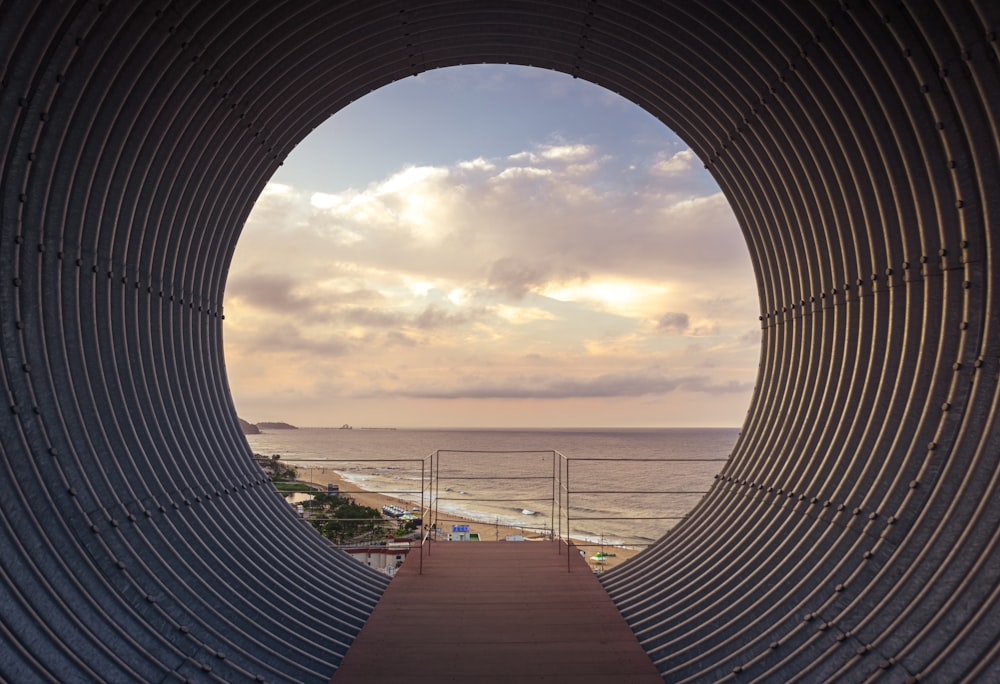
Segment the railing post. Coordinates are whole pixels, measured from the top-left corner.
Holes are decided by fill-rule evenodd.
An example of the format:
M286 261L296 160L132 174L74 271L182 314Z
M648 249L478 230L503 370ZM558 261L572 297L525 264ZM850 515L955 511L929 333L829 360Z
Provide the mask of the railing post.
M426 540L426 533L425 535L426 526L423 522L426 512L424 504L424 496L426 483L425 480L425 460L421 460L421 495L420 500L421 522L423 529L420 534L420 553L418 574L422 576L423 566L424 544ZM428 548L428 556L430 551Z
M571 536L570 495L571 491L570 486L570 460L566 458L566 511L567 527L566 531L567 545L567 572L571 572L571 549L570 544Z
M552 498L550 502L550 541L552 541L555 530L556 501L557 491L556 483L557 473L557 466L556 451L552 450Z

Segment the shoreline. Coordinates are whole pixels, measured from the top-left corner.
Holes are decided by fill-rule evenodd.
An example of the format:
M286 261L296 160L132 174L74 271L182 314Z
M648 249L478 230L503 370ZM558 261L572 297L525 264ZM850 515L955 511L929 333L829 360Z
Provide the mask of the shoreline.
M333 468L326 466L314 466L295 464L291 458L289 463L294 465L299 474L297 479L325 488L329 483L339 487L341 495L352 498L358 503L381 511L383 506L390 505L400 506L408 510L418 504L396 496L362 489L356 484L348 480ZM468 525L470 533L478 534L481 541L500 541L519 536L527 543L549 539L548 533L527 527L491 523L439 510L437 525L441 530L436 541L443 543L469 543L467 542L448 542L448 526L453 524ZM602 551L602 544L574 539L574 544L584 555L587 563L595 571L607 570L620 564L639 553L641 549L627 548L604 544L605 553L615 554L597 561L592 557Z

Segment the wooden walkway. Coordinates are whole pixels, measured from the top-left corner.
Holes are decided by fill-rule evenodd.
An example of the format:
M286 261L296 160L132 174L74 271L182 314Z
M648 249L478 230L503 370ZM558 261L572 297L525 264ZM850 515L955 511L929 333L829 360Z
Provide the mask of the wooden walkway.
M567 572L567 555L550 542L440 542L424 553L423 574L418 574L419 554L414 550L388 588L332 679L332 683L467 682L645 682L661 684L662 680L612 601L577 551L571 551L572 572Z

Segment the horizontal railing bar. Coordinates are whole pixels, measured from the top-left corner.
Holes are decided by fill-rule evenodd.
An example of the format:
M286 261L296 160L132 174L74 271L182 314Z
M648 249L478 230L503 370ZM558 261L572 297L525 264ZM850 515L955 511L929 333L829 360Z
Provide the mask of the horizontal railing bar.
M552 475L542 476L510 476L496 475L491 477L469 476L451 476L438 478L438 482L481 480L552 480Z
M464 453L487 454L546 454L550 455L555 451L551 450L439 450L435 453L443 454L448 453Z
M328 458L301 458L293 456L288 456L278 460L289 461L305 462L342 462L353 463L376 462L397 462L422 463L426 461L426 458L414 459L382 458L374 458L370 459L366 458L342 458L338 459Z
M709 492L705 491L667 491L625 490L569 490L568 493L573 494L655 494L678 495L684 495L705 494Z
M438 497L436 501L467 501L500 502L518 502L522 501L527 502L542 502L551 501L551 498L528 498L524 497L510 498L464 498Z
M628 517L616 516L594 517L581 517L573 516L572 519L573 522L584 520L683 520L688 516L667 516L645 517Z
M306 494L308 495L333 494L420 494L422 490L345 490L341 489L331 492L325 489L301 490L284 490L276 489L275 491L281 495Z
M575 462L581 461L626 462L660 462L664 463L669 462L726 462L730 459L724 458L622 458L600 457L575 457L571 458L565 458L566 461Z
M321 522L332 521L359 522L392 522L384 518L343 518L317 517L306 514L300 519L311 521L317 521Z

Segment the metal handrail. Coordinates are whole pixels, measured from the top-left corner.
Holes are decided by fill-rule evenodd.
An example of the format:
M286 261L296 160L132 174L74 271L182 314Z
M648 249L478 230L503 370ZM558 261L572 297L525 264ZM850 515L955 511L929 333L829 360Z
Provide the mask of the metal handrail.
M708 490L666 490L572 489L570 481L570 463L575 462L604 462L615 463L630 462L671 463L710 462L726 462L729 458L619 458L597 457L563 457L560 468L560 527L562 522L562 513L564 509L567 529L565 539L560 538L567 547L592 546L606 546L605 540L598 542L582 542L572 539L572 521L617 520L683 520L688 516L572 516L571 494L622 494L671 496L676 495L704 495ZM570 557L567 552L567 572L571 571ZM561 507L565 496L565 508ZM565 472L565 481L561 476Z
M726 462L728 458L638 458L568 457L556 450L461 450L443 449L432 452L422 459L380 458L376 459L342 458L290 458L296 462L372 464L371 463L421 463L421 489L369 490L337 490L342 494L357 494L370 493L387 495L420 494L420 508L423 518L423 526L420 536L420 575L423 571L423 552L425 545L429 556L441 522L458 522L464 518L441 517L439 505L442 501L467 502L550 502L550 514L545 527L522 527L540 532L560 542L554 546L561 555L564 544L567 549L567 571L571 571L569 547L606 546L607 541L593 542L573 538L573 522L589 521L684 520L687 516L670 515L658 516L574 515L574 496L611 494L681 496L704 495L708 490L640 489L574 489L571 484L571 464L576 463L608 463L639 462L663 464L701 462ZM448 474L446 467L442 473L443 454L488 454L500 456L551 455L552 472L545 475L493 475L489 476ZM552 481L551 495L507 497L440 496L441 482L476 481L547 481ZM629 543L628 547L645 546L649 543ZM467 470L471 464L466 460L461 466Z

